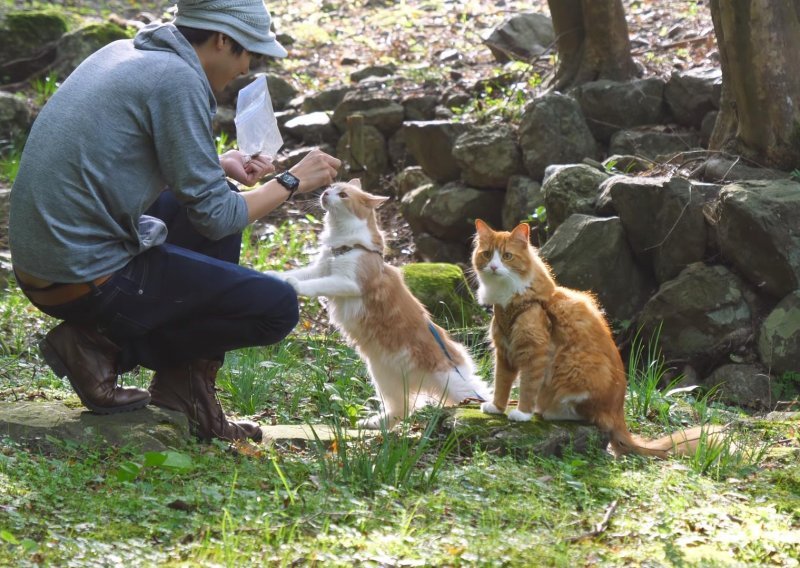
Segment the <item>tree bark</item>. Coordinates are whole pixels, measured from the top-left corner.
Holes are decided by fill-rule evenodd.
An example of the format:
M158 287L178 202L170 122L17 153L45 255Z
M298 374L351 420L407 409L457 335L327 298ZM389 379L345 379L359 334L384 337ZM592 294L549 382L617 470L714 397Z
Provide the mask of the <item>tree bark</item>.
M761 165L786 170L800 167L800 3L796 0L711 0L710 7L720 53L723 82L720 111L709 145L709 149L727 151L744 157Z
M637 75L637 69L631 55L630 43L622 0L548 0L551 15L556 35L556 44L559 61L553 88L561 91L584 83L602 79L621 81L631 79Z

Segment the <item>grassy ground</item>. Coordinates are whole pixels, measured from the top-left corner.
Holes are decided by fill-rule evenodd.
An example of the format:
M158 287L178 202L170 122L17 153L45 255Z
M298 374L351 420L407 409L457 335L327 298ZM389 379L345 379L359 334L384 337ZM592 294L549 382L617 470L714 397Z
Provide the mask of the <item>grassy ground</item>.
M633 457L616 460L601 452L555 458L501 456L440 432L437 409L426 410L398 432L321 447L259 448L190 444L162 454L141 454L125 448L99 448L62 443L44 453L0 438L0 565L105 566L200 565L204 566L297 565L352 566L558 566L603 565L795 566L800 564L800 422L774 423L751 419L694 392L665 393L656 350L644 347L633 374L626 412L633 431L652 437L697 422L731 422L738 425L720 449L703 446L697 455L663 462ZM504 16L492 2L277 2L270 4L282 25L298 42L284 68L298 85L314 89L342 80L357 66L377 61L401 63L404 74L418 81L441 78L486 62L476 34ZM299 330L279 346L231 353L218 381L227 412L269 422L326 424L343 429L374 404L364 365L330 328L317 302L305 303ZM40 316L13 287L0 295L0 400L77 400L66 383L50 374L33 346L54 323ZM314 244L319 222L308 216L248 239L244 262L260 269L281 269L304 260ZM87 2L56 2L91 14L161 9L165 3ZM436 62L439 49L453 44L464 53L467 68L452 69ZM0 178L14 179L14 152L3 152ZM469 344L487 377L491 362L480 344ZM631 22L657 2L627 3ZM150 376L145 371L124 376L127 383L146 385ZM0 9L43 4L2 0ZM359 65L340 66L343 56L355 54ZM544 4L505 2L510 8ZM47 96L46 84L34 92Z
M324 447L257 448L191 444L168 453L143 455L126 449L63 445L46 453L0 440L0 565L142 566L161 565L345 565L400 566L751 565L791 566L800 563L800 423L769 423L745 418L741 413L687 393L667 394L649 385L660 371L651 348L642 345L640 365L629 394L628 417L634 430L651 436L696 421L732 421L740 424L722 453L662 462L634 457L616 460L604 453L553 458L499 456L440 433L437 409L425 410L401 431ZM304 306L304 323L285 343L268 350L246 350L231 354L220 377L221 396L227 411L271 422L329 424L341 429L365 412L372 391L363 365L338 336L316 323L325 319L315 302ZM0 400L74 398L68 387L47 370L32 347L49 325L13 288L0 299ZM262 269L303 257L314 244L314 231L298 222L278 228L245 249L246 262ZM144 384L150 377L144 372L125 376L126 382ZM485 370L490 361L473 347Z

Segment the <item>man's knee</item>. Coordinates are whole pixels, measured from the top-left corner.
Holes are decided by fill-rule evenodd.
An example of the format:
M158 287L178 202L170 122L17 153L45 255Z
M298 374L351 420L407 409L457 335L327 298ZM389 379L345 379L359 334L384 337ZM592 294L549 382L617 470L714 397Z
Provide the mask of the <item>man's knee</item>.
M261 321L260 329L262 333L262 344L267 345L275 343L286 337L297 325L299 321L299 306L297 294L291 285L282 281L271 286L269 307Z

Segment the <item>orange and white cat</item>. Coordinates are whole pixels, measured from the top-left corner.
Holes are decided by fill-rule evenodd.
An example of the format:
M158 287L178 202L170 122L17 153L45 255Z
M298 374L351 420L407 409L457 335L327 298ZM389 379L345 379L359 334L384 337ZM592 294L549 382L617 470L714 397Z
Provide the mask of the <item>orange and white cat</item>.
M312 265L280 274L300 295L327 298L330 320L349 338L365 361L383 407L381 413L361 421L360 426L369 428L390 427L421 405L429 402L455 405L468 398L488 399L488 386L475 375L473 363L465 348L450 338L444 330L432 322L425 308L409 291L399 270L383 261L384 239L377 223L375 211L387 198L372 195L361 190L359 180L331 185L321 194L320 203L326 214L320 239L323 245L321 255Z
M634 453L663 457L671 452L684 453L692 452L701 436L715 433L719 429L707 427L681 431L657 440L648 441L634 437L628 430L624 415L624 404L627 385L625 368L604 315L590 294L558 286L549 268L529 242L529 226L523 222L510 232L495 232L482 220L477 220L472 262L479 281L478 300L494 307L491 336L495 351L494 400L481 406L484 413L499 414L505 412L513 382L519 378L519 405L507 415L511 421L529 421L536 413L546 420L573 420L590 422L609 435L614 454Z

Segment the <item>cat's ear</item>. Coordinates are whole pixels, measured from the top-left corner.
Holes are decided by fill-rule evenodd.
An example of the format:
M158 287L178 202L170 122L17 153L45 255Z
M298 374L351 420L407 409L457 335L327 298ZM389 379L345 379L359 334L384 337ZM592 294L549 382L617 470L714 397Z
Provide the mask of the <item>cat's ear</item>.
M351 185L356 187L360 189L362 188L361 181L359 178L354 178L347 182L348 185Z
M376 209L390 198L386 196L381 196L367 195L364 200L365 205L371 209Z
M480 219L475 219L475 225L478 237L483 238L490 236L493 231L492 230L487 223Z
M511 235L511 239L516 239L528 244L530 239L530 226L526 223L521 223L512 230Z

